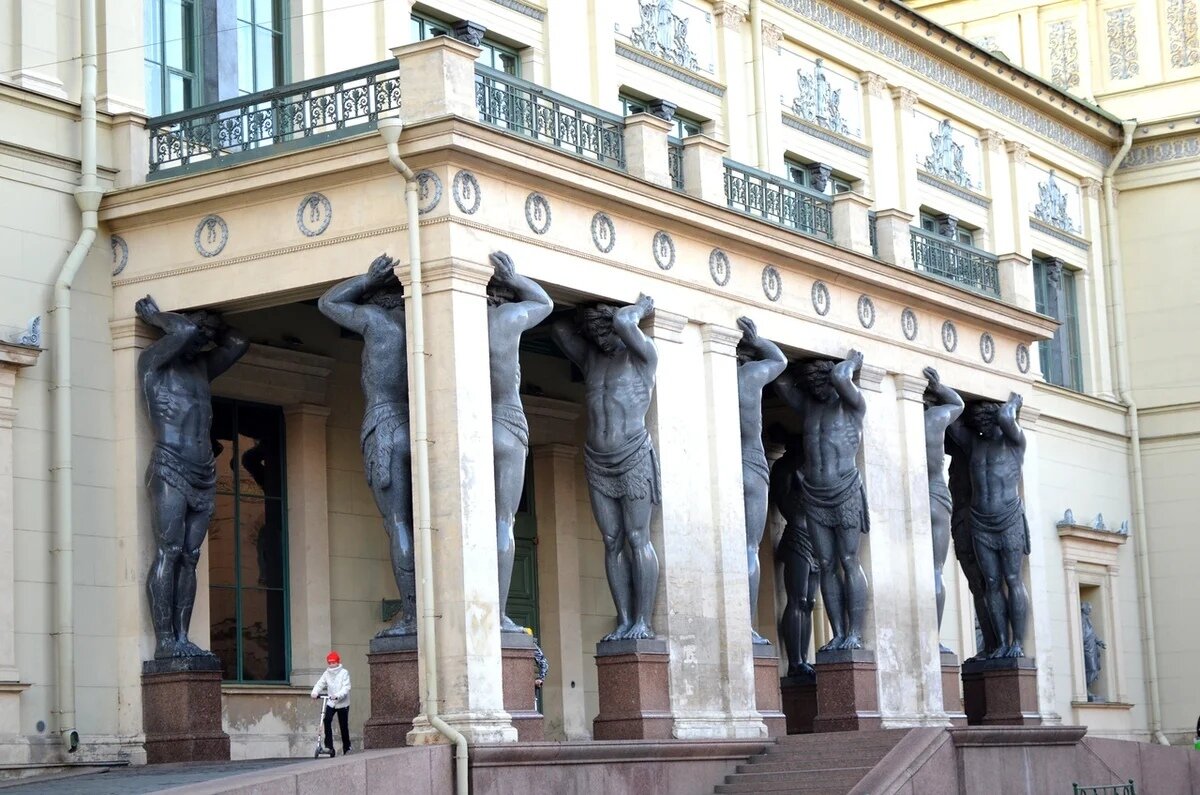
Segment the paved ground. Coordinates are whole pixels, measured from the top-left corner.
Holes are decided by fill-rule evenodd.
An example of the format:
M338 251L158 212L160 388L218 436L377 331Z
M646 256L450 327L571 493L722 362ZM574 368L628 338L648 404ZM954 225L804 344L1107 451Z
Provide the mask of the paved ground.
M164 789L209 781L227 776L253 772L305 761L301 758L291 759L268 759L215 763L187 763L117 768L80 775L58 775L0 786L2 795L128 795L157 792Z

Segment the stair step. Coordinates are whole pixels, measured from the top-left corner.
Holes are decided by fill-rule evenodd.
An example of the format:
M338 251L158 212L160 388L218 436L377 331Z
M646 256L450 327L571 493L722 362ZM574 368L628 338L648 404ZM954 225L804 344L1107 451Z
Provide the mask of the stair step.
M760 793L789 793L793 795L846 795L854 785L847 786L831 785L824 782L814 782L801 784L794 782L756 783L740 783L718 785L713 791L719 795L736 794L756 795Z
M827 771L855 770L864 768L869 769L873 768L876 760L866 760L859 758L852 759L824 760L811 760L801 759L785 762L772 762L739 764L736 771L738 774L784 772L791 772L796 774L811 775Z
M773 772L738 773L727 776L726 784L745 783L759 783L763 784L779 782L801 785L807 782L820 783L830 786L846 785L847 790L860 780L870 771L872 767L854 767L856 768L829 769L818 772L777 771Z
M776 738L778 745L800 744L810 747L824 746L851 747L878 742L897 742L911 729L886 729L884 730L874 730L796 734L784 735Z

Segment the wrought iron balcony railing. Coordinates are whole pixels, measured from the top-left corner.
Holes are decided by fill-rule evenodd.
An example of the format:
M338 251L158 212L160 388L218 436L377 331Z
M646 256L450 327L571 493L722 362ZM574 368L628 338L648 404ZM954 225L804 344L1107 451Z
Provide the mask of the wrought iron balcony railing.
M187 173L229 165L237 161L273 155L289 144L306 146L371 129L382 113L400 109L401 92L395 59L155 118L148 121L150 178Z
M509 133L572 152L577 156L620 170L625 170L624 123L622 117L571 99L489 67L476 65L476 102L480 121Z
M806 234L832 241L832 198L790 181L726 159L724 187L728 206L733 209Z
M673 189L680 191L684 190L683 167L683 144L681 140L672 137L668 139L668 167Z
M911 228L912 252L915 268L941 279L996 298L1000 296L998 261L995 255L918 228Z
M868 216L869 238L873 257L879 259L878 237L877 230L877 219L875 211L869 211Z

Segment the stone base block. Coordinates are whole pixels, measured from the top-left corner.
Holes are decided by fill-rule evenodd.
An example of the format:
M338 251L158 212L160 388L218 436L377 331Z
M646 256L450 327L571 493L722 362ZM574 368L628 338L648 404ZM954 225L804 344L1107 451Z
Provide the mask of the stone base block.
M786 734L800 734L813 733L814 720L817 714L817 689L815 676L806 674L780 678L782 697L782 709L786 717Z
M779 657L774 647L768 644L755 644L752 646L754 662L756 707L767 728L769 737L781 736L787 733L787 720L782 708L779 672Z
M230 757L230 738L222 731L221 663L215 656L148 661L143 663L142 682L143 718L147 764L197 761L228 761Z
M669 710L669 655L666 641L660 639L601 642L597 644L596 657L598 680L599 712L593 723L593 737L597 740L644 739L670 739L672 735L672 720Z
M961 672L957 656L949 652L941 652L941 659L943 702L943 708L953 727L965 727L967 723L967 717L963 708L963 701L960 695Z
M537 710L535 682L537 670L534 654L533 638L523 633L502 632L501 636L502 656L502 689L504 710L512 717L512 724L517 730L519 742L541 741L545 739L542 714Z
M876 665L874 652L866 649L818 652L816 656L816 682L817 714L813 722L813 732L857 731L881 728Z
M969 725L998 726L1037 726L1042 724L1037 704L1037 676L1036 661L1032 658L1003 658L991 660L968 660L962 664L962 675L965 711Z
M366 749L392 748L406 746L406 736L413 726L413 719L421 712L417 641L416 635L373 639L370 643L368 657L371 687L371 714L364 726L364 745Z

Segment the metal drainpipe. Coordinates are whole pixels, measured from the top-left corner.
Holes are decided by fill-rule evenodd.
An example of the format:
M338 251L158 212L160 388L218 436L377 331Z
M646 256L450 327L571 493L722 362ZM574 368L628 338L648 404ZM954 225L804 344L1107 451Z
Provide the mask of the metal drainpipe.
M1113 186L1114 174L1130 149L1137 124L1135 120L1124 120L1122 124L1124 142L1105 172L1103 183L1106 242L1109 260L1108 311L1112 327L1113 347L1116 361L1118 397L1126 406L1131 445L1130 476L1133 494L1133 533L1136 545L1135 554L1137 562L1139 607L1144 639L1143 647L1149 693L1150 730L1155 741L1165 745L1170 744L1162 730L1155 624L1145 522L1145 502L1138 407L1132 391L1124 303L1123 263L1120 254Z
M468 746L465 736L438 716L438 672L431 536L430 496L426 402L422 267L420 255L418 183L414 174L400 157L398 142L403 126L401 118L379 119L378 129L387 146L389 163L406 179L405 197L406 201L411 287L409 293L411 314L410 356L412 443L413 447L414 511L417 518L416 539L422 598L422 614L420 648L425 664L425 687L423 711L431 725L456 745L456 792L460 795L468 795Z
M763 67L763 40L762 33L761 0L750 0L750 12L752 31L752 69L754 86L757 165L760 170L770 171L770 159L765 101L765 77Z
M96 77L97 73L95 0L81 0L81 59L80 138L81 184L73 194L81 214L81 232L63 265L54 286L54 305L51 310L53 329L53 461L52 466L54 517L52 548L55 583L54 635L57 666L55 696L60 738L69 753L78 750L79 736L76 725L74 661L73 594L73 529L72 502L73 490L71 384L71 286L97 235L97 212L103 193L96 180Z

